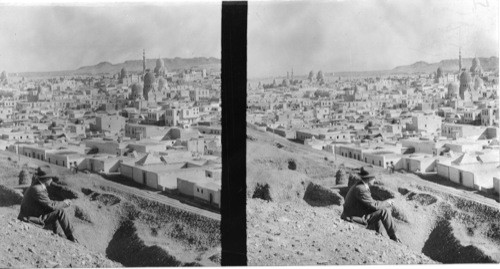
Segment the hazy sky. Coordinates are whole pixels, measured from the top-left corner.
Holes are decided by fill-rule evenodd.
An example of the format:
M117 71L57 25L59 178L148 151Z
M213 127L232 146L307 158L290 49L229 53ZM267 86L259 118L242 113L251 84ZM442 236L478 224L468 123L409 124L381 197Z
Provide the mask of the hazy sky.
M356 0L334 1L318 2L250 2L248 10L248 78L284 75L293 67L295 74L307 74L310 70L337 71L362 71L391 69L399 65L410 64L420 60L430 62L435 62L445 59L458 58L459 43L462 48L462 57L483 57L498 56L498 0Z
M33 6L10 6L6 4L0 4L0 69L9 72L70 70L87 65L93 65L103 61L118 63L127 60L142 60L142 49L146 49L146 58L156 58L160 56L165 58L182 57L221 57L221 4L213 1L209 3L193 3L141 4L99 5L95 3L90 6Z

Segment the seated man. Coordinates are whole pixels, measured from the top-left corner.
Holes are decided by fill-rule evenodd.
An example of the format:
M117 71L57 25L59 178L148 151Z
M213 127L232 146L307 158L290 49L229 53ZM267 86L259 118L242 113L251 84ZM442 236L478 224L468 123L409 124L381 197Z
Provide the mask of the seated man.
M65 200L62 202L53 201L49 198L47 189L51 184L53 179L58 177L53 175L50 166L44 166L38 168L36 173L33 178L34 181L25 193L21 206L18 218L23 221L36 223L45 226L53 224L55 233L57 228L56 223L57 221L70 241L77 242L73 234L73 228L63 208L69 207L71 204L71 200Z
M366 169L361 168L360 174L361 180L354 184L347 193L344 205L344 209L341 218L345 220L362 224L374 229L380 234L382 231L382 224L391 239L397 242L401 242L397 237L395 233L395 229L390 211L387 209L393 205L393 200L384 201L382 202L374 200L371 195L370 188L375 182L375 176Z

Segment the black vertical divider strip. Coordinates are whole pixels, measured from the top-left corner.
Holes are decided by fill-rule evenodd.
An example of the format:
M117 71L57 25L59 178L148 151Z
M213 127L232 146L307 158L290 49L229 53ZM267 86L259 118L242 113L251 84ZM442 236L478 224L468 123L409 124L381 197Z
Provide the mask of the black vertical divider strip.
M222 155L221 232L222 258L221 262L223 266L234 266L247 265L246 224L246 114L247 48L247 1L239 2L222 2L222 42L221 46L222 50Z

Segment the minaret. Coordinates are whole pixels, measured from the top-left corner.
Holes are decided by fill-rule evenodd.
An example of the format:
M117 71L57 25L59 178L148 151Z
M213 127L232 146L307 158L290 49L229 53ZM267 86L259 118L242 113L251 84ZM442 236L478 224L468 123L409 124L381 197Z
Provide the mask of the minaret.
M462 60L461 53L461 49L459 46L459 75L462 70Z
M291 78L293 81L294 77L293 68L292 66L291 74Z
M143 49L143 75L145 75L146 67L146 60L145 53L145 49Z

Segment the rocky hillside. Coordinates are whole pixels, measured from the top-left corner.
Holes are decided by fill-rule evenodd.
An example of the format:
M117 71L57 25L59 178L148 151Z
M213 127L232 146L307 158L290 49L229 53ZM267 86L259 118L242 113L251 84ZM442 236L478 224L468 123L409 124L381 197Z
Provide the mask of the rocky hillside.
M473 192L445 184L437 179L431 180L422 176L400 172L389 174L386 170L376 168L379 181L371 190L375 200L395 199L395 206L390 209L396 223L398 236L404 243L398 244L390 240L385 234L381 236L359 225L340 220L344 198L348 188L347 183L336 184L335 173L342 164L349 173L354 168L366 165L355 160L332 155L326 152L314 150L249 126L247 132L247 205L248 260L250 265L306 265L329 264L387 264L452 263L498 263L500 259L500 210L495 200L478 195Z

